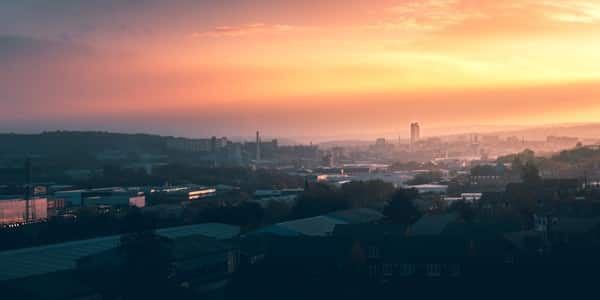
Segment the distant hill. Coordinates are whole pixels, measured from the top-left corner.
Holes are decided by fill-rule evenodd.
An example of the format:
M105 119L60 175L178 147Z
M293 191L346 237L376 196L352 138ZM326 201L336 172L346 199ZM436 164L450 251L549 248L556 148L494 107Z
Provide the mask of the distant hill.
M499 135L503 137L514 136L528 140L545 140L549 136L560 136L577 137L583 140L600 140L600 124L562 124L538 126L530 128L508 131L503 131L488 133L486 134L492 134Z
M132 134L86 131L54 131L37 134L26 134L0 133L0 153L19 153L24 155L39 154L51 154L75 152L93 152L116 149L128 152L163 153L165 149L165 140L170 137L148 134ZM503 137L514 136L528 140L536 140L543 141L549 136L562 136L577 137L583 140L588 144L600 141L600 122L590 124L557 124L531 127L516 129L497 126L482 127L477 131L467 131L479 127L465 127L463 132L457 132L450 135L437 135L441 137L450 138L460 135L475 133L482 135L497 135ZM321 148L344 147L364 147L374 143L375 139L340 139L322 142L318 144ZM280 145L291 145L298 144L299 138L279 138ZM251 140L254 138L235 138L231 140ZM389 142L396 143L398 138L392 138ZM263 140L270 140L270 137L263 137ZM493 127L502 130L492 131Z
M95 131L52 131L35 134L0 133L0 154L9 154L23 156L34 155L57 155L61 156L76 153L96 153L108 150L118 150L127 153L146 153L163 154L168 151L166 148L166 141L174 137L149 134L138 134L118 133ZM293 145L298 144L295 140L285 139L278 139L279 145ZM234 138L233 141L253 141L253 138ZM261 137L264 142L273 138L267 137Z
M91 153L106 150L119 150L127 152L135 152L158 153L165 151L165 137L155 135L143 134L127 134L102 132L53 131L36 134L0 134L0 153L17 153L22 155L84 153Z
M430 129L426 128L422 128L427 134L423 138L438 137L446 139L452 139L469 134L488 135L496 135L504 138L512 136L528 140L545 141L548 136L557 136L576 137L589 143L590 142L600 141L600 123L593 123L591 124L557 124L534 126L521 126L517 125L509 126L493 126L489 125L483 126L468 126L445 129L437 128ZM326 141L319 143L319 147L330 148L338 146L342 147L363 146L369 145L374 143L375 139L347 139L349 140L340 139ZM398 141L396 137L387 141L394 143ZM408 139L402 139L403 142L408 143Z

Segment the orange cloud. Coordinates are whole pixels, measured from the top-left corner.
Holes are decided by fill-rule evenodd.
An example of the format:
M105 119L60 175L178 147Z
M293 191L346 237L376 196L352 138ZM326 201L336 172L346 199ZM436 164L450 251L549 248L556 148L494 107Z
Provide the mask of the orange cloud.
M470 18L479 18L483 17L483 13L472 10L464 10L460 9L461 0L425 0L423 1L409 1L400 5L394 6L388 9L396 18L395 26L406 28L421 29L427 31L435 31L440 30L452 25L458 24ZM390 22L385 28L391 26L395 22Z
M540 1L543 6L547 8L546 15L550 18L561 22L584 23L591 24L600 22L600 3L592 1L574 0L567 1L553 0L547 0L545 1Z
M431 33L460 34L466 31L477 32L500 32L504 30L521 34L526 33L533 29L560 29L566 23L578 23L582 25L594 24L600 21L600 5L599 1L573 0L509 0L505 1L487 0L410 0L388 8L389 17L383 21L365 27L369 29L378 29L386 31L399 30L412 30Z
M287 32L292 31L300 30L300 28L291 25L275 24L253 23L251 24L247 24L236 26L219 26L212 29L212 30L196 33L193 34L194 37L234 37L250 35L257 34L274 34Z

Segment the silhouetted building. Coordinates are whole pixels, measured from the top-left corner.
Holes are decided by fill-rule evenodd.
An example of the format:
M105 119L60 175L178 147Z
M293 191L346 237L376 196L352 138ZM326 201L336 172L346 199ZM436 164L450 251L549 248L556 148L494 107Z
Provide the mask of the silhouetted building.
M247 161L263 161L275 159L277 156L279 147L278 146L278 140L274 139L270 141L263 141L260 136L260 134L257 130L256 136L256 140L253 142L246 142L244 145L244 151L246 155Z
M186 186L178 186L153 188L150 191L154 200L160 203L182 203L184 204L191 201L195 201L206 198L215 196L217 191L213 188L209 187L192 185Z
M209 153L214 152L218 149L224 148L227 144L227 138L225 137L219 138L213 137L206 139L198 139L176 138L169 138L166 142L166 148L172 150L184 152L197 153Z
M66 205L71 206L111 206L115 207L120 206L127 206L144 207L146 202L145 195L137 190L130 190L126 188L118 187L112 187L108 188L86 189L75 190L59 191L54 194L55 198L63 200Z
M120 245L121 235L111 236L50 245L13 250L0 252L0 282L49 274L66 271L75 271L78 262L85 257L96 255L108 250L115 249ZM165 228L156 230L157 235L171 240L188 238L201 236L219 241L224 241L236 237L240 232L240 228L236 226L218 223L206 223L202 224Z
M411 123L411 144L414 144L420 140L420 127L419 123L415 122L416 123Z
M256 161L260 161L261 159L260 142L261 144L260 135L259 131L258 130L256 133Z

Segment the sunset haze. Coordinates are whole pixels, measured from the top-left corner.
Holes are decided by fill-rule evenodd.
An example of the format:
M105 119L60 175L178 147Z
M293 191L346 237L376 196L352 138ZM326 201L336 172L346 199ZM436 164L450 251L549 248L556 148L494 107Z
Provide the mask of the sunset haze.
M98 0L90 1L61 0L53 1L22 0L0 2L0 125L7 131L30 132L45 129L95 129L194 136L251 134L257 128L268 128L269 135L310 136L375 136L383 132L408 136L407 123L417 120L431 128L483 125L533 125L557 123L597 122L600 113L600 0L510 0L506 1L434 0L415 1L401 0L332 0L282 1L273 0L173 1Z

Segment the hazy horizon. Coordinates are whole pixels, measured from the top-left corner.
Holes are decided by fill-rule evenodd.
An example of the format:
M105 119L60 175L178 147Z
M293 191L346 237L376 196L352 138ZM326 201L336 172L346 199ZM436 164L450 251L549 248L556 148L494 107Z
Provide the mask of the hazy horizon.
M401 131L386 131L360 134L336 135L280 135L274 134L268 129L264 130L259 128L245 132L235 132L228 134L181 132L162 132L158 130L128 130L105 128L48 128L39 130L2 130L0 134L39 134L44 132L61 131L84 132L107 132L121 134L144 134L190 138L207 138L213 136L219 137L223 136L234 141L254 141L256 130L260 131L262 140L279 139L281 144L296 144L348 142L372 142L378 138L384 138L393 143L400 139L406 142L410 139L410 133L408 127ZM455 127L427 128L427 124L421 123L422 138L437 137L448 137L472 134L508 136L515 133L525 133L526 136L521 135L517 137L535 140L543 140L549 135L578 137L582 139L597 139L596 135L580 130L587 127L600 127L600 123L564 123L533 125L475 125ZM570 134L575 131L581 134Z

